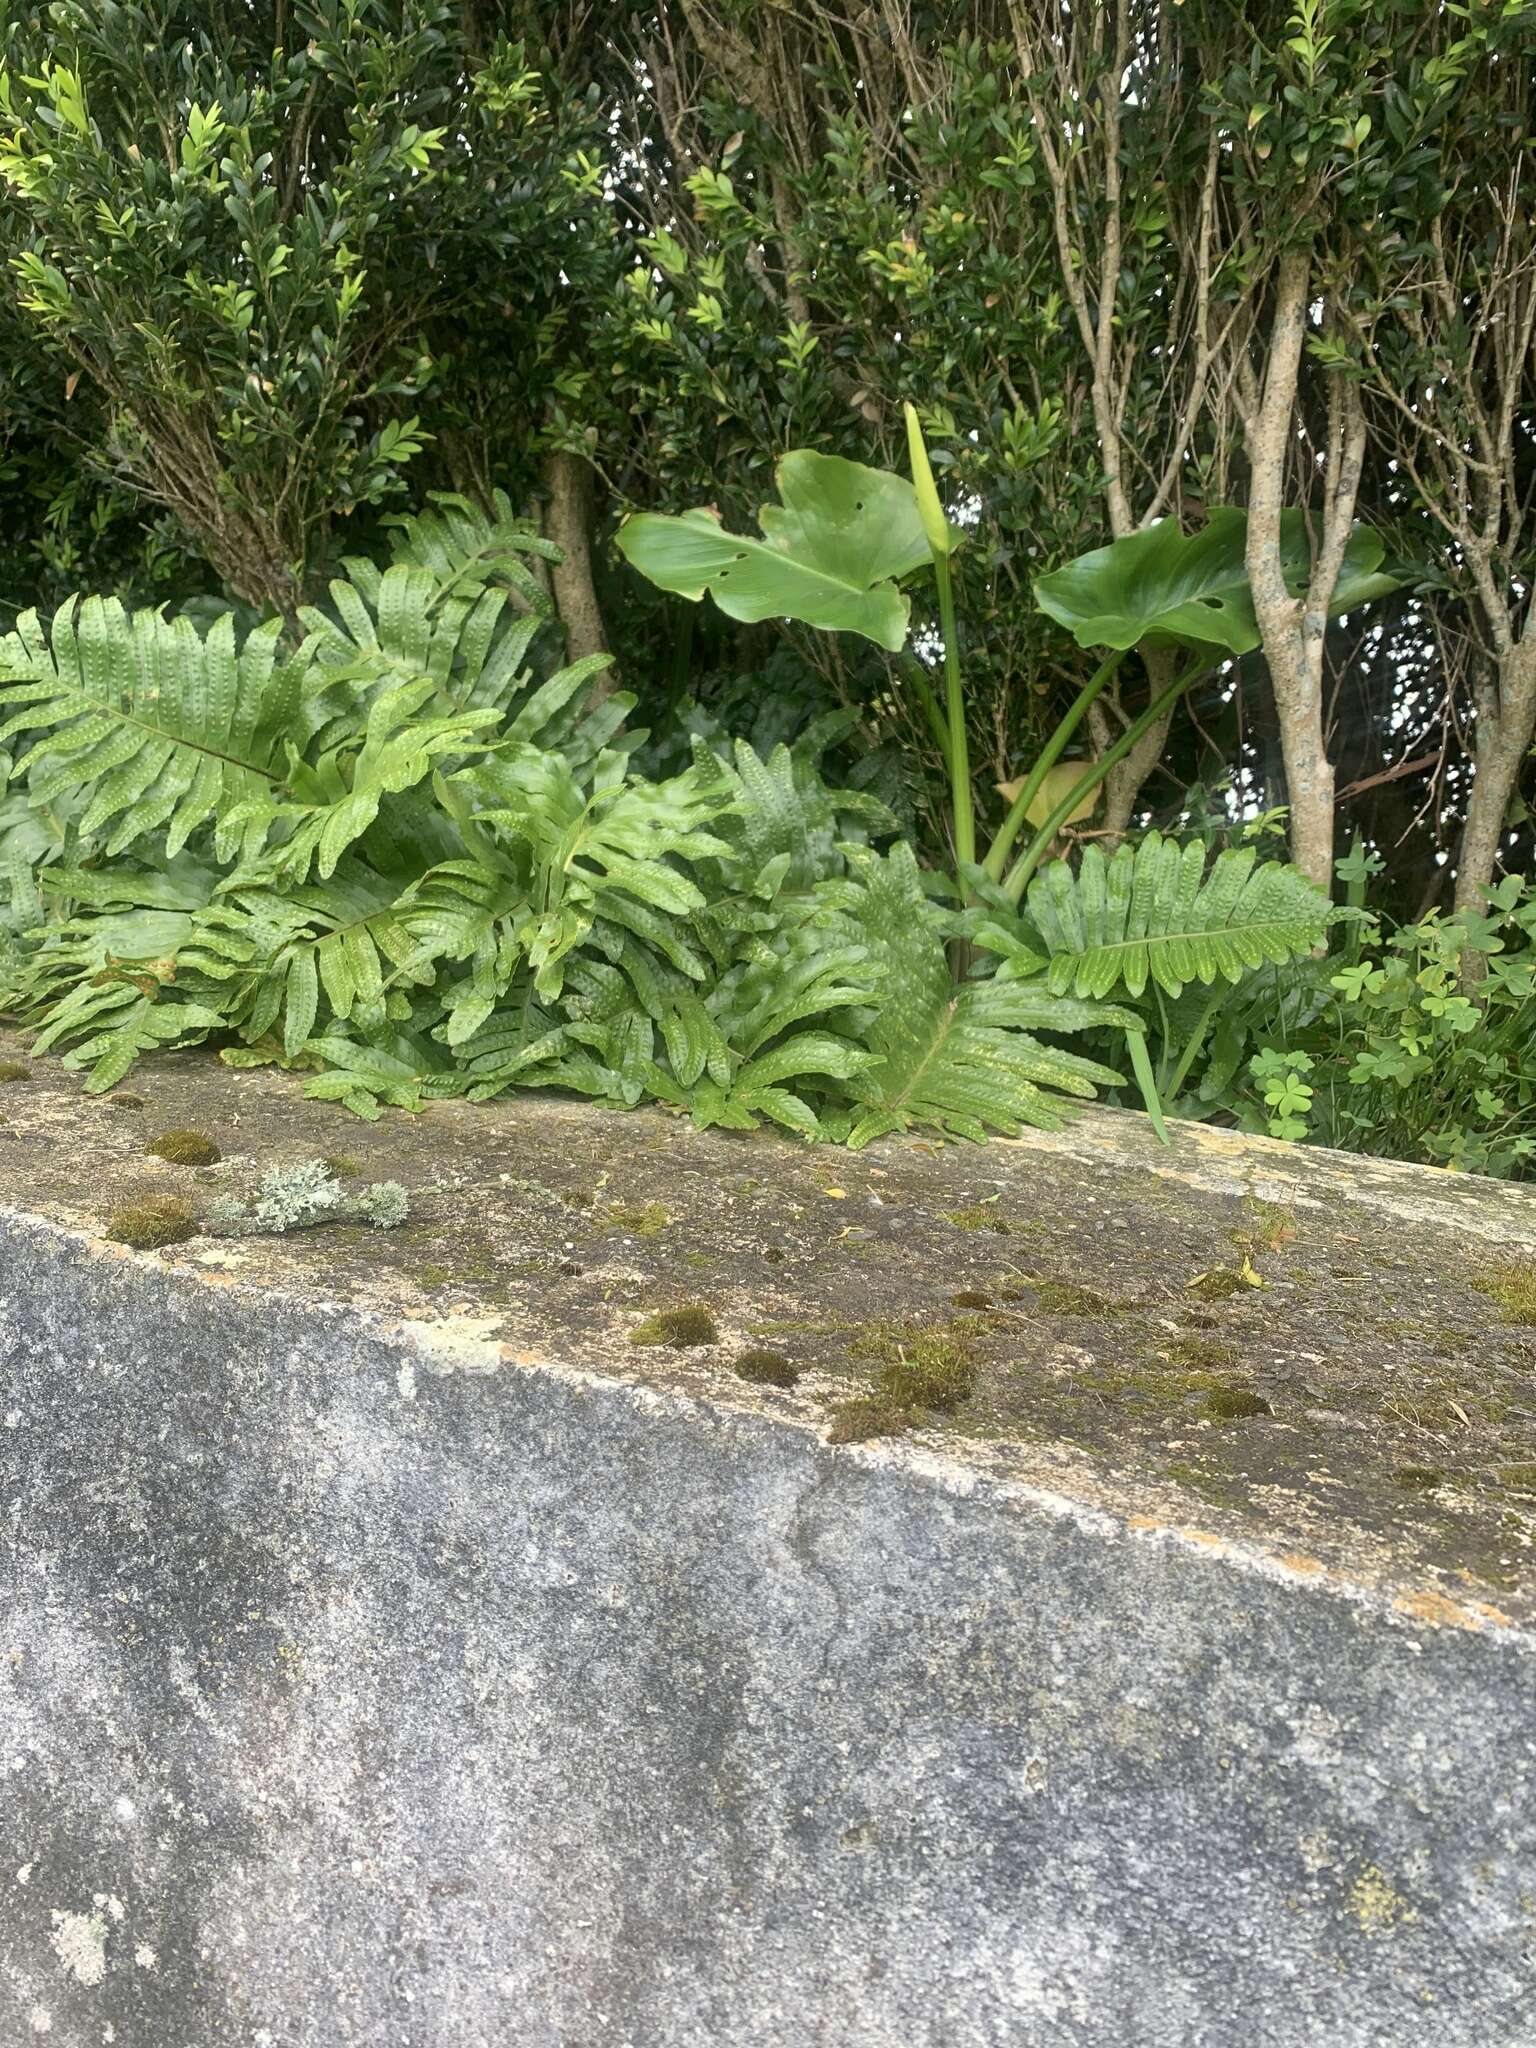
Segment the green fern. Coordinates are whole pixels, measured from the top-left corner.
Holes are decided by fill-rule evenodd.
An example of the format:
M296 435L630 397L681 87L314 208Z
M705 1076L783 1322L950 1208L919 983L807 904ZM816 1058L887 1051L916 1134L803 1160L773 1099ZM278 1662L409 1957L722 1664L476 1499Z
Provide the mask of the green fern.
M1149 981L1175 999L1189 983L1237 982L1253 968L1305 956L1320 943L1332 915L1327 897L1294 869L1271 861L1258 865L1252 847L1219 853L1206 876L1204 847L1196 841L1183 848L1153 832L1135 848L1125 843L1109 861L1095 845L1084 850L1076 877L1063 860L1050 864L1034 879L1027 894L1028 913L1046 952L1046 980L1053 993L1098 999L1118 989L1139 998Z
M0 757L0 1008L104 1090L146 1053L214 1040L231 1064L291 1067L309 1095L369 1116L455 1094L482 1100L513 1088L558 1087L624 1107L655 1100L709 1126L748 1130L770 1122L809 1140L919 1128L968 1137L1057 1119L1059 1093L1086 1095L1113 1073L1031 1035L1124 1023L1125 1013L1053 996L1040 978L1021 978L1022 940L992 978L952 987L945 946L962 921L930 904L909 848L881 858L868 845L896 822L869 796L828 788L816 761L829 729L763 757L741 744L727 758L700 747L686 770L652 782L634 772L624 696L591 705L592 663L552 671L542 657L546 608L524 558L542 551L500 504L490 519L448 500L401 528L400 557L383 569L357 562L304 617L303 645L284 652L274 625L239 638L233 614L209 629L89 598L61 610L48 630L29 617L0 646L0 706L10 747Z
M1063 1119L1063 1106L1048 1090L1085 1098L1121 1078L1102 1064L1042 1044L1030 1034L1039 1029L1069 1032L1104 1025L1135 1025L1128 1012L1052 998L1041 990L996 979L953 984L940 919L924 894L911 848L901 845L884 860L868 853L857 857L857 880L842 899L851 921L867 943L879 975L879 1000L862 1031L862 1043L881 1058L880 1067L854 1077L850 1092L858 1106L847 1122L847 1142L856 1149L883 1135L918 1126L977 1141L990 1129L1012 1136L1026 1125L1055 1129Z
M237 652L232 614L221 617L203 640L190 620L147 610L128 615L116 599L89 597L62 605L46 633L35 612L27 612L0 645L0 743L21 732L37 735L15 766L33 806L45 807L72 790L90 790L74 829L83 843L105 838L101 850L108 858L162 833L166 858L173 858L199 827L240 807L274 803L284 790L283 744L296 717L308 660L302 653L280 659L277 623L255 629Z

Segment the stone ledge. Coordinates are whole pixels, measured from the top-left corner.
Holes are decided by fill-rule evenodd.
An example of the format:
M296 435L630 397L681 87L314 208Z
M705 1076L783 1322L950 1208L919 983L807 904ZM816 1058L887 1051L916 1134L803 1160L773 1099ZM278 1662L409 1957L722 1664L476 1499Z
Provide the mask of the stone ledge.
M854 1159L531 1098L361 1126L272 1076L177 1059L148 1069L138 1110L88 1101L46 1065L0 1095L0 1400L8 1534L0 2039L181 2044L582 2044L785 2043L1294 2048L1407 2042L1515 2048L1536 2030L1532 1527L1536 1408L1532 1336L1475 1285L1536 1246L1536 1196L1198 1130L1163 1154L1137 1117L1094 1114L1058 1136L960 1151L894 1143ZM405 1230L187 1243L150 1255L103 1243L106 1211L144 1189L178 1187L200 1204L264 1168L325 1153L414 1191ZM936 1331L964 1352L974 1384L954 1412L861 1444L824 1441L891 1354ZM720 1341L689 1351L634 1345L635 1326L681 1301L707 1307ZM144 1158L145 1137L170 1122L207 1129L226 1157L201 1175ZM747 1347L775 1348L800 1377L787 1390L746 1383L732 1368Z

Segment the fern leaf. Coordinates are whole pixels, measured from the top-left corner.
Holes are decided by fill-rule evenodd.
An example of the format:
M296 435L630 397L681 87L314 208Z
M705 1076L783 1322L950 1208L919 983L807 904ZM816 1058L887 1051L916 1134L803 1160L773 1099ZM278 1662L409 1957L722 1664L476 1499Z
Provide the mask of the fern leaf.
M241 802L270 801L282 790L281 745L294 725L307 658L302 654L278 661L278 623L257 627L237 651L232 613L222 616L203 640L190 619L144 609L130 616L116 599L89 597L62 605L46 635L35 613L26 613L0 644L0 739L25 730L41 734L16 764L34 806L46 806L70 791L86 793L77 829L83 841L104 837L107 856L163 833L166 858L174 858L197 828Z
M855 1150L880 1136L919 1126L978 1141L990 1129L1014 1136L1025 1124L1054 1129L1064 1120L1059 1095L1092 1097L1098 1084L1111 1085L1120 1079L1110 1068L1039 1043L1023 1027L1070 1029L1118 1020L1108 1011L1057 1013L1013 984L995 980L953 985L938 921L925 896L911 849L902 843L885 860L866 853L858 859L859 884L847 899L880 972L880 994L862 1039L882 1063L851 1078L848 1091L859 1106L847 1140Z
M1053 862L1032 881L1027 908L1047 952L1046 980L1052 992L1096 999L1119 989L1138 998L1150 981L1175 999L1190 982L1239 981L1251 969L1303 957L1319 944L1332 914L1327 897L1293 868L1272 861L1257 865L1254 848L1219 853L1206 876L1204 848L1196 841L1182 848L1152 832L1139 846L1122 845L1108 862L1097 846L1086 848L1076 877L1066 862Z

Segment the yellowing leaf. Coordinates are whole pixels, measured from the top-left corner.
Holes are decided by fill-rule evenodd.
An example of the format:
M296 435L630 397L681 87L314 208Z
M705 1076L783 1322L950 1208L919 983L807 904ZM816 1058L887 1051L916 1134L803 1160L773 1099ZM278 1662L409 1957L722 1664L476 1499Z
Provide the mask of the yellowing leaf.
M1025 813L1027 823L1038 828L1081 778L1091 763L1078 761L1059 763L1047 770L1040 787ZM1081 801L1064 822L1070 824L1090 816L1097 807L1102 791L1100 783ZM994 785L999 793L1010 806L1024 786L1025 778L1020 777Z

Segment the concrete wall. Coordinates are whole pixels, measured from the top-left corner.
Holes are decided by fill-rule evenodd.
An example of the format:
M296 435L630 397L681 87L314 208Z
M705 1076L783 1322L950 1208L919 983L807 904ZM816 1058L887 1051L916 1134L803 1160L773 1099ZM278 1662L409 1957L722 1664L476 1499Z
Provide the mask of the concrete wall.
M1536 2036L1536 1669L1530 1632L1378 1590L995 1473L922 1439L831 1449L803 1421L584 1368L580 1339L524 1365L460 1327L425 1338L395 1317L101 1247L13 1202L0 1216L0 1457L5 1525L0 1684L0 2042L119 2048L806 2048L1525 2048Z

